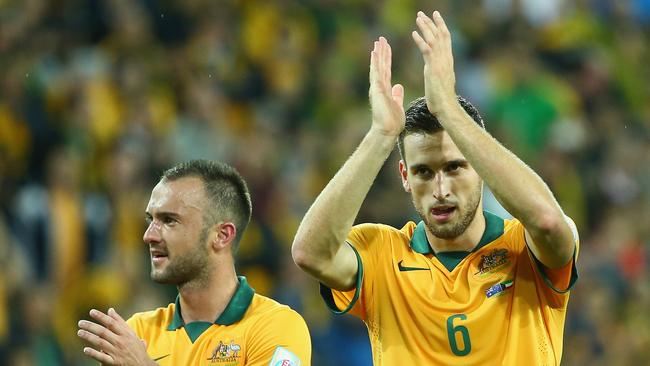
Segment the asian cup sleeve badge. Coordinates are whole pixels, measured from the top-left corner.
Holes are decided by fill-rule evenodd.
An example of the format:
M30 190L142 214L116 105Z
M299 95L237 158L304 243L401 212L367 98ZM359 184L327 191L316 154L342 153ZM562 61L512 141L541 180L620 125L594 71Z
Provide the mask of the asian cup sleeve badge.
M300 366L301 362L299 358L294 354L284 347L278 346L269 365L270 366Z

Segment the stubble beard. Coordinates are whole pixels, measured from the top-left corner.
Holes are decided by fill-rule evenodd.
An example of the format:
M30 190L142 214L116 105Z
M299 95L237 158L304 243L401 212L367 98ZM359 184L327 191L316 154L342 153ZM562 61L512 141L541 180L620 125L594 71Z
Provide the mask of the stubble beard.
M165 268L158 270L152 267L150 275L153 281L162 284L171 284L179 287L191 282L200 285L207 280L209 269L208 253L205 244L208 234L208 228L203 228L200 236L193 249L189 252L182 255L176 255L173 259L168 256L168 262Z
M431 233L435 236L442 239L455 239L464 233L472 222L475 216L480 203L481 193L481 185L479 184L477 189L472 194L466 204L462 207L456 207L457 213L460 213L460 217L444 224L435 224L430 217L430 212L423 212L423 209L414 204L416 210Z

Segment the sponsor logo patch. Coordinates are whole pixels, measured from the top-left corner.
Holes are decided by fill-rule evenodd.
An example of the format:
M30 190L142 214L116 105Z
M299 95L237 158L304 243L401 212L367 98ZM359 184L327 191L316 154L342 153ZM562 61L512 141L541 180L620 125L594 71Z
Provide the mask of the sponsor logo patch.
M416 267L406 266L402 265L403 260L400 260L398 263L398 267L399 271L405 272L406 271L427 271L430 269L428 268L420 267Z

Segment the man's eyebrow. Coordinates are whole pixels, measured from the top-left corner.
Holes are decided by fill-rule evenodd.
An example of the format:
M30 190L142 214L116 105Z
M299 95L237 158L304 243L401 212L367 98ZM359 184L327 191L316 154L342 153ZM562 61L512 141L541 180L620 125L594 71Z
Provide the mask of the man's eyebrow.
M430 167L426 164L421 163L417 164L414 164L410 166L411 171L412 170L416 170L422 168L428 168Z
M451 165L455 165L453 164L460 165L467 165L468 163L469 162L465 159L455 159L445 162L445 163L446 166Z
M156 213L152 215L151 213L147 212L145 212L145 214L147 218L152 218L153 216L160 217L164 217L179 218L182 216L181 215L175 212L167 211L163 211L159 212L156 212Z

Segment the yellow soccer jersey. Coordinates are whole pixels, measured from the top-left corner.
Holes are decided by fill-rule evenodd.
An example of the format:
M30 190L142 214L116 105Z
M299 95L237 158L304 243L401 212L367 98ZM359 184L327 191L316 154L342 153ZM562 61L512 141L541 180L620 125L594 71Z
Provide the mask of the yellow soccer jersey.
M147 354L161 366L169 365L252 366L309 366L311 362L311 342L307 327L302 317L290 308L266 297L254 293L244 277L240 276L238 288L224 311L214 323L202 322L184 323L179 310L179 297L174 304L151 311L134 314L127 322L141 339L147 341Z
M386 225L364 224L354 227L347 238L357 254L359 265L356 289L346 292L333 290L321 285L321 294L332 311L339 314L348 312L361 318L367 324L375 365L559 365L561 358L564 322L570 288L577 278L575 263L577 252L577 233L574 260L563 269L549 270L536 260L526 246L523 225L517 220L505 220L485 211L486 229L477 247L471 252L451 252L434 254L428 244L424 223L409 222L400 230Z

